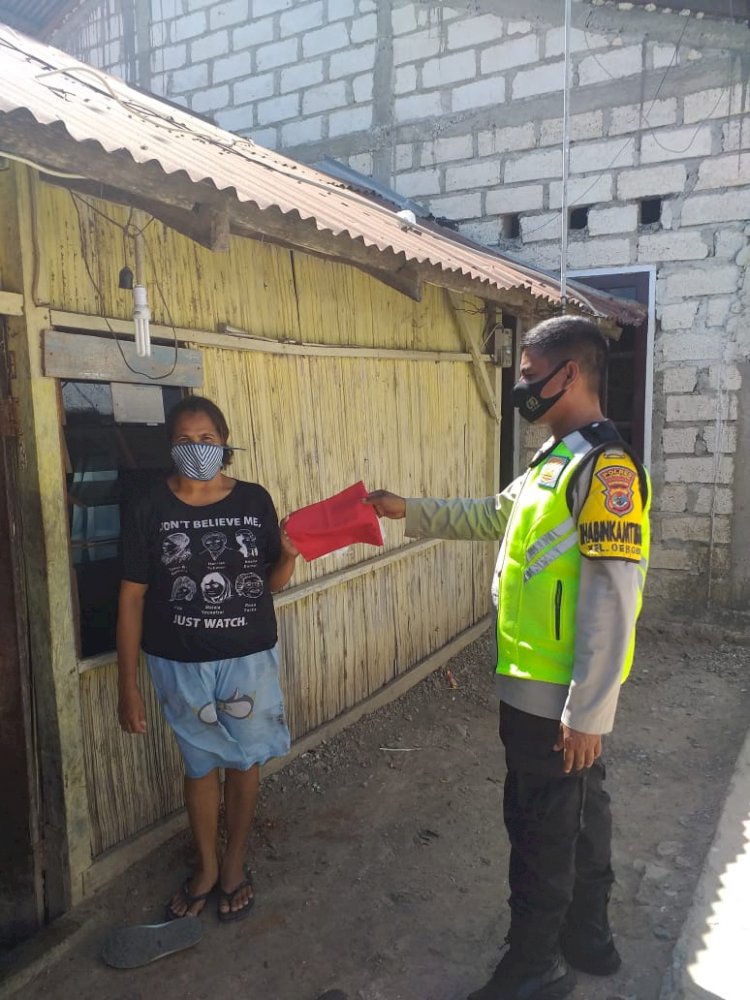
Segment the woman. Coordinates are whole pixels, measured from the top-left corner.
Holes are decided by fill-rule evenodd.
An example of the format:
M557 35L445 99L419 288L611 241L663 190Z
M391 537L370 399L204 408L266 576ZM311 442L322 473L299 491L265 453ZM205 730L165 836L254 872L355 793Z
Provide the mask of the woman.
M250 873L244 869L245 854L259 787L259 767L270 758L286 755L290 745L278 675L277 628L271 594L284 586L293 574L297 550L280 527L271 497L261 485L234 480L221 471L231 462L228 425L218 406L206 399L192 395L175 406L165 421L176 472L133 506L125 521L122 540L123 571L118 614L119 720L125 732L143 734L146 729L144 701L136 681L139 650L144 649L150 675L166 719L175 734L185 765L185 800L198 855L198 867L167 904L167 919L200 915L213 888L219 888L218 918L225 922L246 916L255 901ZM220 864L217 855L220 800L219 768L225 769L226 850ZM252 548L243 543L249 530L255 539Z

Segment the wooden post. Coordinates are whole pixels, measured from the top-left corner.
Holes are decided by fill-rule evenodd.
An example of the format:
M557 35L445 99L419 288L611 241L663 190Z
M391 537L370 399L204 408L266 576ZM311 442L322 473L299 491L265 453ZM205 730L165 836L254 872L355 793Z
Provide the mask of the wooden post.
M454 292L447 290L445 294L448 307L451 311L462 338L472 357L479 392L490 414L499 425L500 419L500 414L497 403L497 391L495 381L490 379L482 355L482 346L464 315L462 302L459 296Z
M32 178L27 168L14 167L18 241L13 248L20 263L19 288L24 300L24 317L7 321L16 369L11 387L18 400L20 435L19 488L22 500L23 549L28 583L31 656L42 780L42 795L45 819L46 889L49 916L56 916L82 897L82 873L91 865L90 826L81 725L74 616L71 595L71 569L69 557L68 514L61 445L61 430L56 380L44 376L42 369L42 331L50 325L49 310L34 301L34 291L39 288L39 251L34 224ZM5 212L13 213L10 190Z

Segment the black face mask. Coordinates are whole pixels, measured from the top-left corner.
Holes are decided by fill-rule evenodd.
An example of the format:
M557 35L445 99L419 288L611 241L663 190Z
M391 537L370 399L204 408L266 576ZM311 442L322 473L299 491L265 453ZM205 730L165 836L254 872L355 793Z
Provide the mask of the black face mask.
M567 390L563 389L553 396L546 398L541 396L541 392L552 379L570 360L561 361L547 376L532 382L520 380L514 385L512 392L512 402L526 421L533 423L537 421L544 415L560 400Z

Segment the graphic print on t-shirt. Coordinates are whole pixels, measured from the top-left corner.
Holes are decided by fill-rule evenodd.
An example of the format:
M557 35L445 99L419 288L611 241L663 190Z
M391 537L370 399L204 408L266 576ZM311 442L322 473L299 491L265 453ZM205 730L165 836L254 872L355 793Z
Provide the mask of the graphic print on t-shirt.
M182 575L175 578L172 589L170 601L174 602L181 601L190 601L195 597L197 590L197 585L190 577Z
M201 540L204 550L208 551L213 561L218 560L227 546L227 538L225 534L221 532L211 532L202 536Z
M162 555L162 562L167 566L184 561L190 558L191 554L189 546L190 542L189 536L183 532L169 534L163 539L161 547Z
M241 529L235 533L235 538L238 544L239 550L245 559L257 559L258 555L257 539L253 533L247 529Z
M281 549L278 520L271 497L261 485L239 481L224 500L202 507L189 506L175 496L165 482L124 510L122 547L123 579L147 585L142 643L145 652L182 662L203 662L234 657L272 648L278 637L272 597L267 582L269 568L277 562Z
M257 536L251 528L262 529L260 518L247 515L212 518L199 517L161 522L159 526L162 568L171 578L169 599L173 612L171 624L181 629L240 629L246 626L258 608L258 602L265 592L264 569L261 565Z
M204 576L201 582L201 590L205 601L209 604L213 605L222 604L232 597L232 589L230 581L224 574L214 571Z
M235 585L237 593L245 597L257 599L263 591L263 579L255 573L243 573L238 576Z

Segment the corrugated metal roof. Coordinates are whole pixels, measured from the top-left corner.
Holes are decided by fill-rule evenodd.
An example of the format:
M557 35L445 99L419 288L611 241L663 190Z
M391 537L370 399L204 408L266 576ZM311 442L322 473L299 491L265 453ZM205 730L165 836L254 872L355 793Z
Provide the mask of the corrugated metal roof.
M96 142L108 153L127 153L137 164L157 163L165 175L186 175L196 184L210 183L219 191L232 193L240 203L252 203L263 211L272 209L313 223L319 232L343 238L342 254L346 255L346 238L445 272L454 272L496 290L522 290L553 305L560 303L559 283L552 277L511 262L455 237L449 230L405 223L392 209L303 164L230 133L130 87L118 79L94 69L51 47L0 25L0 115L27 112L42 126L62 125L75 142ZM568 299L581 308L588 309L590 302L603 315L621 322L638 322L643 314L635 306L573 287ZM89 179L101 182L101 164L92 163ZM479 283L475 293L484 294Z

